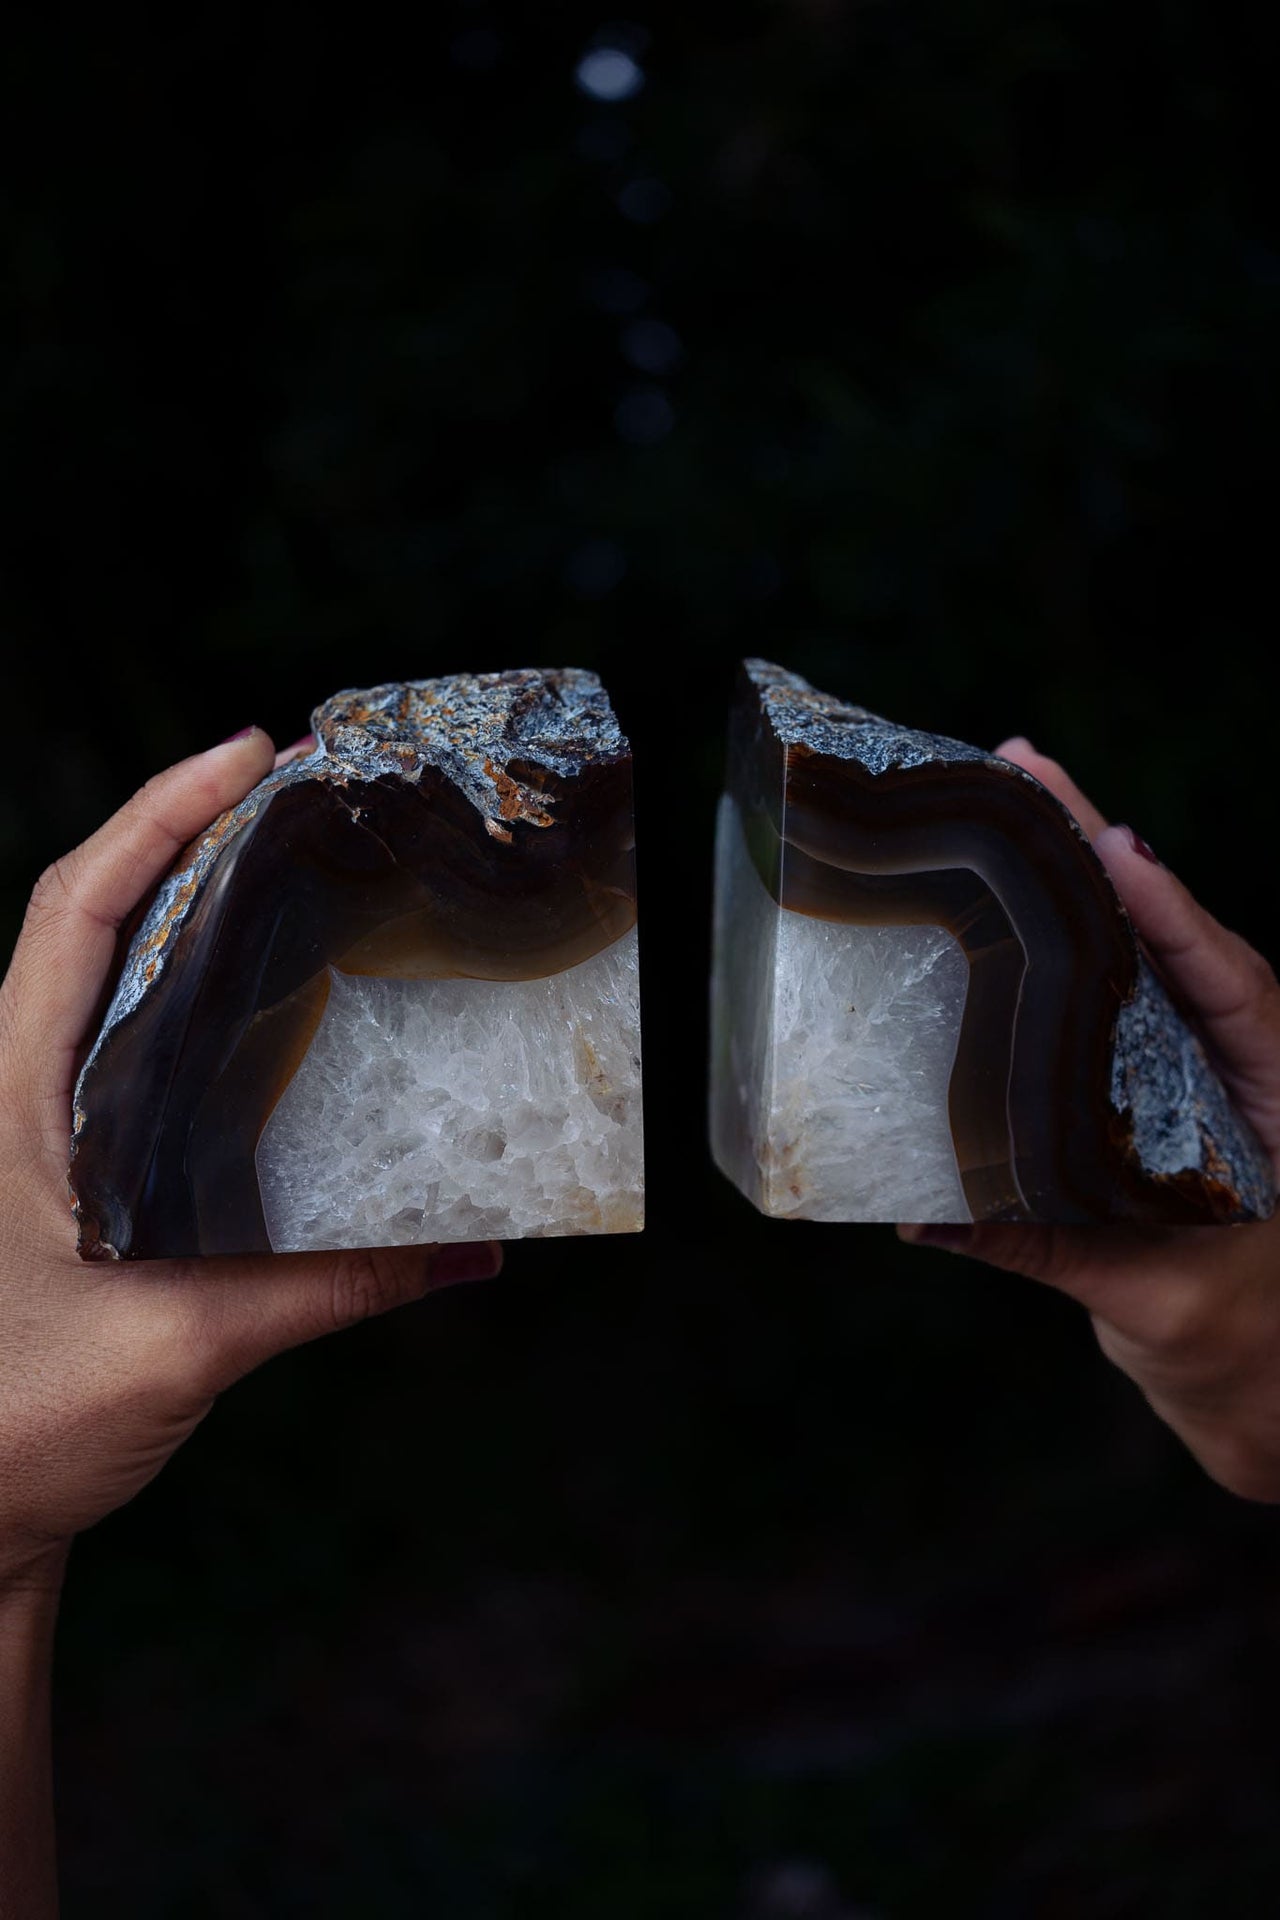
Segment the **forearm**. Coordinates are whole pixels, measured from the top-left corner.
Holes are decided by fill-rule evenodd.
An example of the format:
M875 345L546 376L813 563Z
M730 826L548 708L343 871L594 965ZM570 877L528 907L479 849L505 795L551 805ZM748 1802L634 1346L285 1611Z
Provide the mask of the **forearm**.
M50 1698L53 1641L58 1597L57 1579L0 1587L0 1920L54 1920L58 1910L51 1775Z

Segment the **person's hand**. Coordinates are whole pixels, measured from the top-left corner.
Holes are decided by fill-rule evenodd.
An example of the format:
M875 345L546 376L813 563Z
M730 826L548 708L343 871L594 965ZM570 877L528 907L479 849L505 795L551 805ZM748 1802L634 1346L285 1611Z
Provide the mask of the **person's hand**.
M1150 1403L1218 1482L1245 1497L1280 1502L1280 1214L1265 1222L1232 1228L1135 1229L983 1224L969 1227L899 1226L899 1235L912 1243L944 1246L1053 1285L1088 1308L1103 1352L1136 1382ZM1280 985L1262 956L1211 917L1128 826L1110 826L1058 764L1016 737L995 751L1033 774L1067 806L1092 841L1153 960L1172 989L1198 1020L1226 1085L1280 1168Z
M87 842L49 868L36 887L0 998L0 1588L56 1588L70 1538L128 1499L150 1480L229 1384L280 1350L418 1298L433 1287L496 1273L502 1256L496 1244L227 1259L85 1265L77 1258L67 1182L72 1087L112 960L117 928L183 847L246 793L273 765L272 743L256 729L159 774Z

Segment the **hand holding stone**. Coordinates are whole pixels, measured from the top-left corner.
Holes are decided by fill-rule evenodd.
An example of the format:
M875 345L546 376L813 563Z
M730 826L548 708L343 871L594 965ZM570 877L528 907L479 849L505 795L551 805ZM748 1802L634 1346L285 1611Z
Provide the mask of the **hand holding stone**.
M497 1244L92 1266L78 1260L66 1181L71 1092L112 962L118 927L190 840L248 793L274 762L271 740L257 728L159 774L87 842L53 865L37 884L0 998L0 1584L56 1586L69 1539L145 1486L208 1410L219 1391L278 1351L414 1299L451 1281L495 1274L501 1262Z
M1055 1286L1088 1308L1104 1353L1136 1382L1158 1415L1178 1434L1213 1478L1244 1497L1280 1502L1280 1212L1265 1222L1235 1227L1153 1229L982 1224L969 1227L899 1227L903 1240L949 1248ZM1280 1169L1280 988L1270 967L1240 936L1221 927L1127 827L1110 826L1059 765L1040 754L1024 739L1012 739L996 751L1035 776L1069 808L1094 844L1150 953L1172 990L1197 1018L1225 1083Z

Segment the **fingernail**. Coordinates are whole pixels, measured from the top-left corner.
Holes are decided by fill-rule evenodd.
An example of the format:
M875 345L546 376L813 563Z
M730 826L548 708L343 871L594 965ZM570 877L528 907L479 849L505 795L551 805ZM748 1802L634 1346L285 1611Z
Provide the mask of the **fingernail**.
M908 1236L911 1243L919 1245L931 1245L950 1250L961 1250L971 1243L973 1236L973 1227L965 1225L923 1225L910 1230Z
M229 736L218 744L227 744L247 738L259 730L256 725L250 725Z
M309 732L282 750L283 755L293 757L299 757L305 753L311 752L317 745L316 734Z
M446 1244L438 1248L432 1258L429 1277L433 1286L441 1286L494 1278L502 1266L501 1249L494 1242Z
M1011 736L1008 744L1023 747L1034 753L1039 751L1027 735Z
M1126 825L1122 829L1127 835L1132 849L1151 864L1162 865L1157 855L1145 839L1141 836L1131 827Z

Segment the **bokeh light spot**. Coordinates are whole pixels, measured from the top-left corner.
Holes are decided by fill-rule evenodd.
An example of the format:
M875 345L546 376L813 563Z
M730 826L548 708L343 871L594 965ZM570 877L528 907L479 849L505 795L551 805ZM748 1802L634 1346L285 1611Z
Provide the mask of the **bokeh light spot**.
M628 52L616 47L597 47L584 54L575 71L575 81L581 91L598 100L613 103L631 98L642 89L645 77L641 66Z

